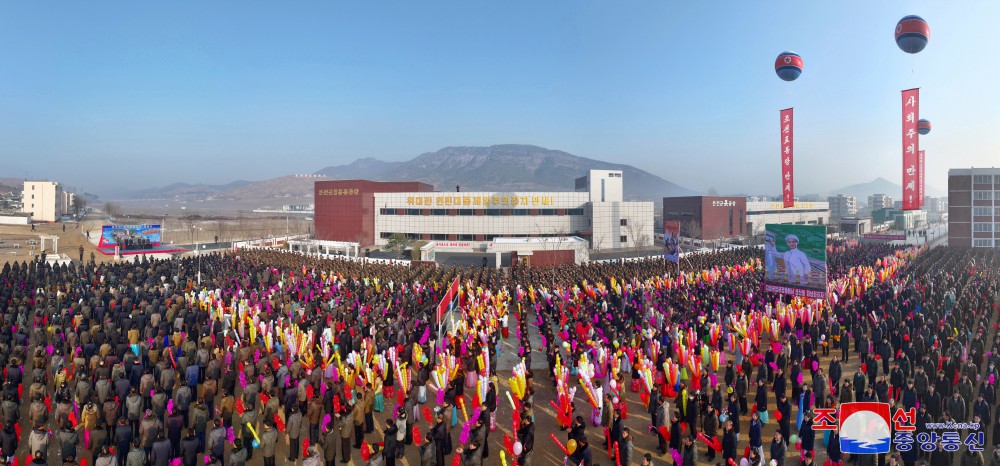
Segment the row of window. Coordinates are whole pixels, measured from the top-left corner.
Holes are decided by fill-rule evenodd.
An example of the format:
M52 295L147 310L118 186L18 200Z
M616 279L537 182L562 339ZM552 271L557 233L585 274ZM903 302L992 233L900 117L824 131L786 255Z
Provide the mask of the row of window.
M995 198L1000 200L1000 191L996 191L994 195L994 191L974 191L974 200L991 200Z
M995 183L1000 184L1000 175L974 175L973 183L978 184L990 184Z
M419 216L424 215L439 216L511 216L556 216L561 215L580 216L584 216L584 209L580 208L574 209L464 209L419 209L397 208L380 208L380 215L400 215Z
M974 239L974 244L973 242L974 247L993 247L993 240L991 239Z
M981 222L977 222L973 224L973 232L989 232L996 231L1000 232L1000 222L994 223Z
M973 214L977 216L989 216L991 215L1000 216L1000 207L973 207Z

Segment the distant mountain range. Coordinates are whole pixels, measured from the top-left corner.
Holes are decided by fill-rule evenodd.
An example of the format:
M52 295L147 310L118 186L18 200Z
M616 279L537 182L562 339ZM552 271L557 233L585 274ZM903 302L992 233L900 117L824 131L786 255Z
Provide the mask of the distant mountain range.
M335 179L364 179L384 181L421 181L434 185L437 190L450 191L456 186L469 191L573 191L574 179L586 175L589 169L623 170L624 196L628 199L659 200L667 196L694 195L698 193L635 167L580 157L565 152L528 145L495 145L488 147L447 147L435 152L423 154L407 162L387 162L370 158L360 159L350 164L323 168L315 173Z
M869 196L876 194L886 194L897 200L901 199L902 195L902 186L879 176L874 180L869 182L856 184L844 187L837 190L831 191L825 195L834 196L841 194L848 196L855 196L859 203L867 205ZM941 191L929 185L925 187L927 196L936 197L947 196L947 193ZM826 198L823 194L819 196Z
M120 194L114 197L133 199L186 199L207 198L241 200L259 200L284 197L304 197L313 195L313 182L325 179L364 179L382 181L419 181L431 184L439 191L452 191L457 184L465 191L574 191L574 179L586 175L589 169L623 170L625 199L659 200L667 196L697 195L696 192L629 165L612 163L580 157L564 152L527 145L498 145L488 147L448 147L435 152L423 154L409 161L389 162L371 158L358 159L350 164L326 167L308 176L287 176L259 181L237 181L223 185L175 183L165 186Z

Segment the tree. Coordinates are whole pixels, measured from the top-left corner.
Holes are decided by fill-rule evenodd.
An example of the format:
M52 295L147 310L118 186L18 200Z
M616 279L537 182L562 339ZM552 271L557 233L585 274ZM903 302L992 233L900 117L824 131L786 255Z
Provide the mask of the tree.
M110 201L104 203L103 209L106 215L110 217L115 217L121 214L121 210L117 204Z
M702 230L700 225L694 219L690 219L685 221L681 223L681 230L680 232L682 236L694 239L701 239L702 234Z
M388 240L385 247L386 250L397 253L401 253L411 246L414 240L408 239L403 233L394 233Z
M85 197L79 194L73 197L73 211L79 219L80 214L84 212L88 206L89 200Z

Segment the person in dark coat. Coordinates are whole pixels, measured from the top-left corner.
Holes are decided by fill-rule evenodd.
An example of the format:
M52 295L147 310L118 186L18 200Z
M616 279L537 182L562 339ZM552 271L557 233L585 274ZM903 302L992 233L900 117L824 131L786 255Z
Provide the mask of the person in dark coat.
M723 433L722 446L723 463L728 463L729 459L738 462L737 445L737 438L733 426L734 422L730 420L727 420Z
M384 457L386 466L395 466L396 460L397 437L398 429L393 419L390 418L385 420L386 427L383 432L384 434Z
M162 431L157 435L157 440L153 443L150 454L150 459L149 464L152 466L168 466L171 456L171 444Z
M696 466L696 448L691 436L686 436L683 440L682 465L674 465L677 466Z
M781 432L776 432L770 446L770 454L772 461L776 462L775 466L783 466L784 459L787 454L787 440L782 436Z
M187 435L182 439L180 450L183 466L196 466L199 449L199 441L194 430L190 428L187 431Z

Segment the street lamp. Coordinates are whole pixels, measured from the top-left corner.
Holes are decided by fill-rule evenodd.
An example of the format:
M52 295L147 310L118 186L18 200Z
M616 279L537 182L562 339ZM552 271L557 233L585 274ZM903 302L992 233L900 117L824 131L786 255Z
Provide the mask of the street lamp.
M198 256L198 269L197 282L200 287L201 283L201 258L202 254L201 249L204 249L206 245L201 245L201 248L197 244L195 250L195 251Z

